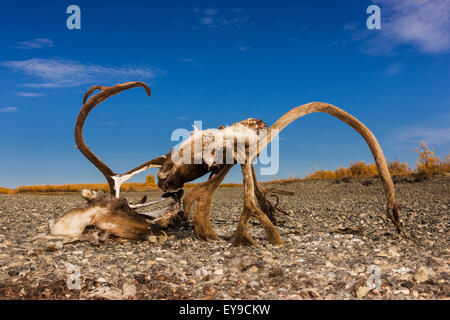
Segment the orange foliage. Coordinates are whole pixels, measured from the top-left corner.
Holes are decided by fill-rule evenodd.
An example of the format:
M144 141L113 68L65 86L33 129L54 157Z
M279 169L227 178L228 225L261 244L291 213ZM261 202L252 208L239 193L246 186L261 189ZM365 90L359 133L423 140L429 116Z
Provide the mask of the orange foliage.
M7 188L0 187L0 194L8 194L12 193L12 190L11 190Z
M83 184L61 185L54 185L32 186L21 186L17 188L12 191L14 193L68 193L79 192L84 189L98 190L108 192L109 190L108 184ZM150 185L146 183L124 183L121 187L121 191L148 191L157 189L157 185Z
M360 179L361 178L369 178L376 177L378 174L377 169L375 164L366 164L361 161L355 163L351 163L350 168L339 168L334 171L328 170L317 170L304 178L307 180L340 180L352 178Z
M307 180L335 180L336 178L336 173L330 170L316 170L316 171L306 177Z
M411 175L415 172L412 171L407 163L401 163L398 161L393 161L388 163L388 165L389 171L392 177L406 177Z
M433 176L450 172L450 153L445 160L441 160L439 157L434 154L434 150L429 148L424 141L420 142L420 147L415 150L418 155L417 170L417 174L423 176Z
M152 175L147 175L146 178L146 184L154 187L157 187L156 180L155 182L155 177Z
M388 167L391 175L397 178L405 178L414 175L419 175L423 177L429 177L450 172L450 155L447 156L445 160L441 160L438 156L435 155L433 149L431 149L422 141L419 148L415 150L418 154L417 170L411 170L407 163L401 163L398 161L393 161L388 163ZM304 178L307 180L340 180L352 178L359 179L373 178L378 176L377 168L375 164L366 164L361 161L351 164L349 168L339 168L334 171L328 170L317 170Z
M393 177L406 177L416 175L424 177L428 177L446 173L450 173L450 154L443 160L434 154L433 149L428 147L425 142L421 142L420 147L415 150L418 154L417 170L411 170L408 164L395 161L388 163L389 171ZM351 163L348 168L340 167L334 171L330 170L318 170L306 176L304 179L291 177L284 179L273 180L269 182L265 182L262 184L275 183L284 184L304 180L340 180L353 178L358 179L364 179L378 177L377 169L375 164L367 164L362 161ZM109 186L105 183L103 184L83 184L61 185L27 186L22 186L12 190L0 187L0 194L23 193L60 193L79 192L83 189L87 189L109 191ZM148 191L158 189L154 175L146 175L146 183L124 183L121 187L121 191ZM243 186L239 183L223 183L220 187L224 188ZM190 188L196 185L196 183L186 183L185 187Z
M362 161L360 161L355 163L351 163L351 166L349 167L350 175L353 178L358 178L356 179L363 178L372 178L378 176L378 172L375 164L366 164Z

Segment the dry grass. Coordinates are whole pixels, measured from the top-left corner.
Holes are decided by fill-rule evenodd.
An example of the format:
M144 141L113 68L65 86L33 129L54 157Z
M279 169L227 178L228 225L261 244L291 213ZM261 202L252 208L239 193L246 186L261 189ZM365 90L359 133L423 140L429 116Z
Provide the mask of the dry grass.
M418 155L417 168L417 174L420 176L428 177L445 174L450 172L450 153L445 160L441 160L438 156L435 155L433 148L428 147L425 142L421 142L420 147L415 150Z
M12 193L12 190L6 188L0 187L0 194L8 194Z
M396 179L412 177L429 178L438 175L442 175L450 173L450 155L447 156L445 160L441 160L438 156L435 155L433 149L428 147L425 142L421 142L420 147L416 149L418 155L417 170L412 170L407 163L401 163L398 161L393 161L388 163L389 170L392 177ZM305 180L333 180L356 179L368 179L378 177L377 169L375 164L367 164L361 161L360 162L352 163L349 168L339 168L334 171L330 170L317 170L306 177Z
M450 154L443 160L436 156L433 149L428 147L425 142L421 142L419 148L415 149L418 155L417 170L412 170L407 163L401 163L397 161L388 162L389 169L391 174L394 179L402 179L410 177L416 177L422 179L450 173ZM349 179L370 179L378 176L377 168L375 164L367 164L362 161L354 162L347 168L341 167L334 170L317 170L304 178L292 177L264 182L262 184L276 183L277 184L287 184L302 180L332 180L339 181ZM79 192L83 189L87 189L109 191L108 184L83 184L61 185L27 186L21 186L13 190L0 187L0 194L25 193L68 193ZM121 188L122 191L149 191L158 189L154 175L146 175L146 183L124 183ZM228 188L243 186L240 183L224 183L219 187ZM184 186L190 188L196 185L196 183L189 183Z
M5 188L0 188L0 193L15 193L13 194L22 193L72 193L79 192L83 189L99 190L104 191L109 191L109 186L105 183L101 184L79 184L59 185L25 186L21 186L12 190L6 189L4 190L10 192L1 192ZM158 188L153 175L147 175L145 183L124 183L121 187L121 191L147 191L159 189Z

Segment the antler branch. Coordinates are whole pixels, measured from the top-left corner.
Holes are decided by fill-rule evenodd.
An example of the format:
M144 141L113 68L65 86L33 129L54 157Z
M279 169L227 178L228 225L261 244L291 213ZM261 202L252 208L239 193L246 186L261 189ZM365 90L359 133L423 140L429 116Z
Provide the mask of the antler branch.
M291 123L303 116L311 113L320 112L329 114L348 124L362 136L368 145L371 151L377 166L377 169L381 178L387 202L388 215L396 227L398 232L401 233L401 225L398 213L399 207L395 199L394 185L382 150L376 138L370 130L356 118L342 110L330 104L318 102L312 102L307 104L297 107L288 112L284 115L274 124L270 128L265 138L262 139L258 149L258 154L271 142L278 133Z
M125 179L117 179L118 175L113 172L109 167L94 154L86 144L83 137L83 130L84 124L91 110L106 99L123 91L136 87L143 87L149 96L151 96L151 89L144 82L127 82L129 83L120 84L110 87L106 87L97 85L90 88L85 94L83 100L83 105L78 116L75 127L75 140L78 148L83 155L96 167L100 170L105 177L108 183L110 189L110 193L118 197L120 190L120 184L132 177ZM149 169L153 163L152 160L144 164ZM88 97L97 90L101 91L90 98ZM116 183L116 180L121 181L120 183Z

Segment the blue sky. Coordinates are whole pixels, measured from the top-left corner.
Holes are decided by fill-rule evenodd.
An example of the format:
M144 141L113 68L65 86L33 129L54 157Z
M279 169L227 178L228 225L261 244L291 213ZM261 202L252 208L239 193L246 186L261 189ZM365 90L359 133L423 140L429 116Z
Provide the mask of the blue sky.
M143 81L151 85L153 97L148 98L142 89L133 89L108 100L92 112L85 127L85 138L89 146L115 171L122 172L168 151L176 143L169 139L175 128L191 129L194 120L203 120L203 128L228 125L250 117L262 118L270 125L291 108L312 101L329 102L353 114L370 128L378 139L388 160L399 160L415 167L416 158L415 149L423 139L443 158L450 151L450 21L450 3L444 0L376 1L155 1L78 1L3 1L0 5L0 95L0 185L8 187L36 184L57 184L104 181L103 177L74 147L73 130L84 92L94 84L108 85L135 80ZM317 168L332 169L359 160L373 162L368 148L360 136L344 124L328 115L314 114L301 119L282 131L280 145L280 170L276 176L264 176L262 180L303 175ZM381 7L381 30L366 29L366 7L375 3ZM68 30L66 9L71 3L81 7L81 30ZM240 181L240 169L235 167L226 181ZM133 181L144 181L142 174Z

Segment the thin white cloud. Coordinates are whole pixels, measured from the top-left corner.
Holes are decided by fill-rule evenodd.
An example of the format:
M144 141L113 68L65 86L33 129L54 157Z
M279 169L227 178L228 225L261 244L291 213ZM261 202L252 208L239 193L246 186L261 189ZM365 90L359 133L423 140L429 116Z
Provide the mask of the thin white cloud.
M204 14L208 16L213 16L217 15L219 11L217 10L219 9L213 8L207 8L209 9L204 9Z
M250 50L250 47L248 46L241 46L237 47L237 50L242 52L246 52Z
M13 48L27 50L44 48L49 47L54 47L54 43L51 39L45 38L38 38L33 40L20 42L13 46L11 47Z
M381 30L368 30L365 25L351 23L347 23L343 28L353 33L353 40L360 41L364 41L362 49L366 54L375 55L390 54L394 53L396 48L403 46L413 47L420 52L430 54L448 53L450 49L450 1L446 0L410 0L406 1L398 0L374 0L373 3L379 5L381 9Z
M450 143L450 128L443 127L439 128L433 127L423 127L418 126L414 127L408 127L404 128L394 136L400 142L410 143L414 143L418 144L420 141L424 141L429 144L434 145L444 145Z
M382 75L382 77L387 78L393 77L402 72L403 66L401 63L394 63L385 69Z
M346 24L345 24L343 28L345 30L356 30L358 26L358 23L354 22L350 22Z
M16 72L21 72L40 81L39 83L33 83L23 84L23 86L33 88L53 88L74 87L89 84L108 83L135 80L143 80L152 78L156 75L156 71L147 67L136 68L138 67L108 67L92 64L86 64L76 61L34 58L29 60L19 61L9 61L0 63L1 65L10 69Z
M222 11L216 8L211 8L201 9L195 6L194 11L199 17L199 25L211 29L241 29L245 25L252 23L250 16L243 14L244 9L240 8L226 9Z
M194 62L194 59L190 58L178 58L177 61L183 62L187 62L189 63Z
M195 59L191 58L178 58L177 61L184 63L189 66L194 67L199 67L203 68L208 66L207 65L199 63L197 63Z
M45 95L41 93L29 92L14 92L16 95L24 97L40 97Z
M4 108L0 108L0 112L3 113L10 113L17 112L18 110L18 108L14 107L6 107Z

